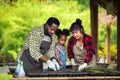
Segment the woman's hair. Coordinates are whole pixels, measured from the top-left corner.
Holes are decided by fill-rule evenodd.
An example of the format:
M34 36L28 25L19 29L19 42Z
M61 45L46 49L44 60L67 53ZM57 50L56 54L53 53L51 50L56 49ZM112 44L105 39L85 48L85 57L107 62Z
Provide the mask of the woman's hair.
M84 34L84 29L82 25L82 21L80 19L76 19L76 21L72 23L71 27L70 28L71 33L73 30L80 30L80 32Z
M59 39L60 35L70 36L69 35L70 33L68 29L62 29L64 30L57 29L56 33L55 33Z

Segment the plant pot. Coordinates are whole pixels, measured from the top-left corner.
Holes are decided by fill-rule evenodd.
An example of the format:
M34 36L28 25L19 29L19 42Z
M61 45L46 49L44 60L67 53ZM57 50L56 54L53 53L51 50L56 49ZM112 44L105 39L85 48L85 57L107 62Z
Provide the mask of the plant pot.
M103 69L104 67L106 70L109 64L105 63L97 63L97 67L100 69Z
M79 65L72 65L72 71L74 72L78 71L78 69Z

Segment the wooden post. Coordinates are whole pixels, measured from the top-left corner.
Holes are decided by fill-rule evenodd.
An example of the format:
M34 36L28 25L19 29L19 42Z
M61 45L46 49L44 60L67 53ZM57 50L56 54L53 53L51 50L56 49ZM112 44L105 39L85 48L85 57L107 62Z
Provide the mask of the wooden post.
M120 70L120 9L119 0L117 0L117 69Z
M91 17L90 15L91 23L91 34L94 40L94 44L95 48L96 59L98 60L98 7L97 0L90 0L90 11Z
M111 24L107 23L107 33L106 42L107 48L106 55L107 63L110 64L111 63L110 50L110 25Z

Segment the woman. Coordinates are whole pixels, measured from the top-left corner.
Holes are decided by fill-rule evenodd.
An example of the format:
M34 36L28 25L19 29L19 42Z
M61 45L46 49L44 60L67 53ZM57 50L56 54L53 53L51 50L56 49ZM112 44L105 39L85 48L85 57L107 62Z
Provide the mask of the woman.
M68 57L71 61L73 66L74 65L79 65L78 70L79 71L83 70L83 69L88 67L95 68L96 66L95 50L94 49L93 38L90 36L84 33L84 30L82 24L81 26L81 21L80 19L76 19L76 22L72 23L71 27L70 28L71 34L72 32L72 37L69 39L68 44Z

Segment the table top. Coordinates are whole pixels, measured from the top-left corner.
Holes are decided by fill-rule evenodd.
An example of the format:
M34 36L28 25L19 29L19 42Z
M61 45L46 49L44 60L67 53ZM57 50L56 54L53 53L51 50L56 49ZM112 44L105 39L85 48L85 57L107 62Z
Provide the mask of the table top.
M78 77L17 77L12 79L15 80L49 80L47 79L52 80L67 80L80 79L89 79L87 80L94 79L120 79L120 76L82 76Z
M12 73L14 78L12 79L15 80L49 80L47 79L52 80L62 80L60 79L65 80L80 79L89 79L87 80L92 79L120 79L120 72L115 70L103 69L85 69L87 70L82 72L76 71L74 71L70 69L56 71L46 70L45 71L37 69L27 70L26 72L26 76L24 77L18 77L15 73L15 69L11 69L11 73Z

